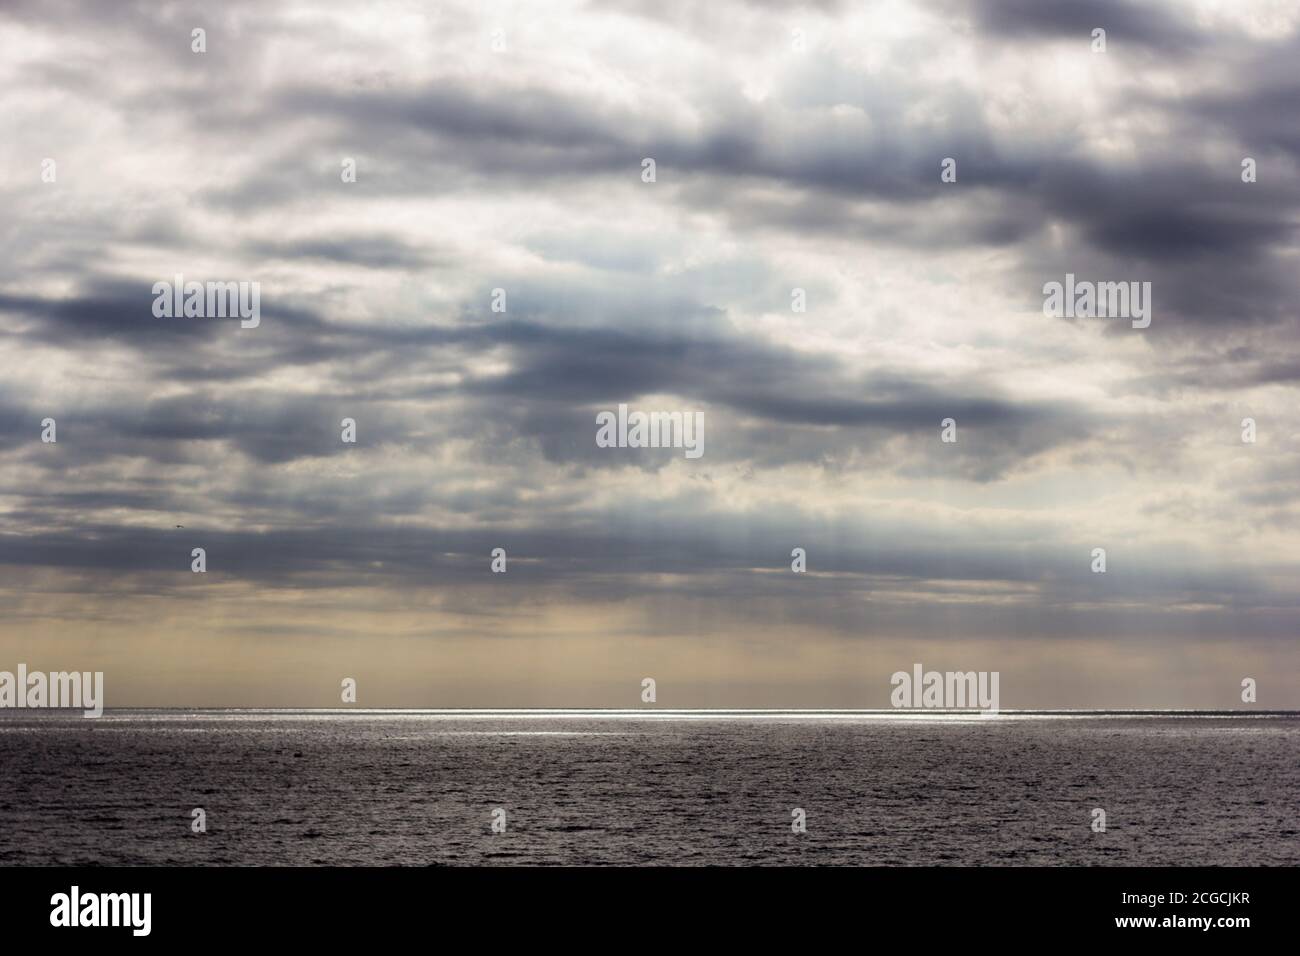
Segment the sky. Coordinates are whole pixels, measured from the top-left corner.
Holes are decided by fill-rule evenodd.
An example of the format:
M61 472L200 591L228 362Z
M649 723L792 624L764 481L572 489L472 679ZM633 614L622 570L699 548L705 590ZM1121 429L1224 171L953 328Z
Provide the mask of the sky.
M338 706L344 677L366 707L887 707L895 670L999 671L1002 708L1300 708L1300 310L1300 7L1272 0L823 2L267 3L171 4L9 0L0 22L0 669L103 670L107 706ZM1044 283L1079 280L1151 282L1151 323L1044 315ZM598 447L595 416L618 407L703 414L704 450ZM259 283L261 321L155 316L153 285L174 278ZM1258 703L1240 701L1245 677L1258 681Z

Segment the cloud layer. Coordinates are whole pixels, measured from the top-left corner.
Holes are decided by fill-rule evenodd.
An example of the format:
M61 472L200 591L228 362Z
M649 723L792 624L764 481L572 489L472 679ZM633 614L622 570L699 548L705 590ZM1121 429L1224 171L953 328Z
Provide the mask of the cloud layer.
M1003 706L1232 707L1242 677L1261 678L1261 707L1300 707L1300 617L1297 225L1300 221L1300 15L1286 3L949 2L938 4L440 4L138 5L19 1L0 15L0 552L0 653L40 668L103 668L119 704L333 704L340 677L360 675L366 705L635 705L645 675L677 706L883 706L897 668L1002 669ZM706 454L596 447L594 413L617 406L704 412ZM1069 273L1088 280L1152 282L1153 323L1044 317L1042 286ZM152 316L153 283L185 279L260 282L262 322ZM191 548L207 549L208 574L190 573ZM508 551L508 573L489 572L494 547ZM794 547L807 549L808 573L790 572ZM341 419L356 419L358 443L340 441ZM44 418L57 420L57 444L40 441ZM1107 574L1091 572L1096 547L1107 549ZM206 53L191 52L192 29L206 30Z

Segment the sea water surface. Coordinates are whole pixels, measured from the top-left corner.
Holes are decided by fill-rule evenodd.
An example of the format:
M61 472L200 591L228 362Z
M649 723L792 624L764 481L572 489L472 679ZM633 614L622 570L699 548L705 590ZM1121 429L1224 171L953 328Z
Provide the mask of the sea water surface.
M434 711L117 710L95 720L60 712L0 711L0 864L381 865L549 864L782 865L1279 865L1300 863L1300 714L1002 714L996 717L900 712ZM807 833L792 832L795 807L806 812ZM205 811L207 832L191 832L195 808ZM496 809L505 810L505 833L491 832ZM1095 808L1105 810L1106 832L1093 832Z

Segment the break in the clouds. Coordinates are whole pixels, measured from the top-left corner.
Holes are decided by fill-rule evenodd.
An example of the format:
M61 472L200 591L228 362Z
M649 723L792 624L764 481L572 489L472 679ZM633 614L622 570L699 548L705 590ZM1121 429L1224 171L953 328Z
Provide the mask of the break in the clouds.
M1004 706L1232 707L1243 676L1260 680L1260 706L1300 706L1300 429L1297 425L1300 13L1283 2L628 3L466 4L7 3L0 23L0 656L47 669L105 670L110 704L332 704L346 675L368 705L636 705L644 676L672 706L883 706L898 668L1001 670ZM618 406L704 414L705 451L597 447L595 415ZM1152 322L1044 316L1043 285L1065 278L1152 284ZM154 317L152 286L175 278L260 283L261 320ZM492 548L508 553L507 573L490 572ZM806 549L808 572L791 571L791 549ZM190 572L194 547L206 549L207 573ZM1092 572L1094 548L1107 549L1107 573Z

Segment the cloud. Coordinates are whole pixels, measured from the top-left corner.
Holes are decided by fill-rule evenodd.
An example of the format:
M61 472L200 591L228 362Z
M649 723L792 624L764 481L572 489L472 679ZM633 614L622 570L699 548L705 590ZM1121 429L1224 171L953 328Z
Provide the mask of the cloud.
M1275 648L1297 625L1293 408L1300 366L1295 259L1300 180L1294 116L1297 18L1257 6L965 1L938 5L557 3L541 13L475 5L357 13L336 4L143 7L71 2L9 4L0 16L0 167L0 498L1 603L30 633L90 634L100 620L140 631L204 607L218 623L255 604L258 622L213 624L214 653L253 627L289 641L318 623L329 635L534 639L566 661L574 641L715 639L734 663L756 641L778 657L803 636L821 640L806 666L834 683L838 644L1010 643L1048 656L1078 640L1165 649L1222 641L1290 667ZM1070 272L1083 279L1151 281L1153 324L1045 318L1041 286ZM706 454L596 447L594 413L618 405L704 413ZM174 277L260 282L262 323L153 317L151 285ZM209 548L209 575L190 574L189 549ZM496 546L512 555L506 577L485 570ZM305 617L302 595L330 603L329 619ZM190 29L208 29L209 53L190 53ZM788 570L794 546L809 550L809 574ZM1105 576L1088 569L1094 546L1111 555ZM1107 54L1089 51L1092 27L1108 30ZM1244 416L1258 420L1259 442L1240 441ZM43 418L58 419L58 443L41 442ZM341 442L342 418L358 421L358 443ZM1258 182L1241 181L1245 156L1258 160ZM957 421L957 443L939 440L945 418ZM951 156L959 178L942 183L939 163ZM1064 656L1059 681L1090 659ZM656 182L641 181L643 158L657 160ZM57 160L57 181L41 181L43 159ZM698 675L724 688L726 666Z

